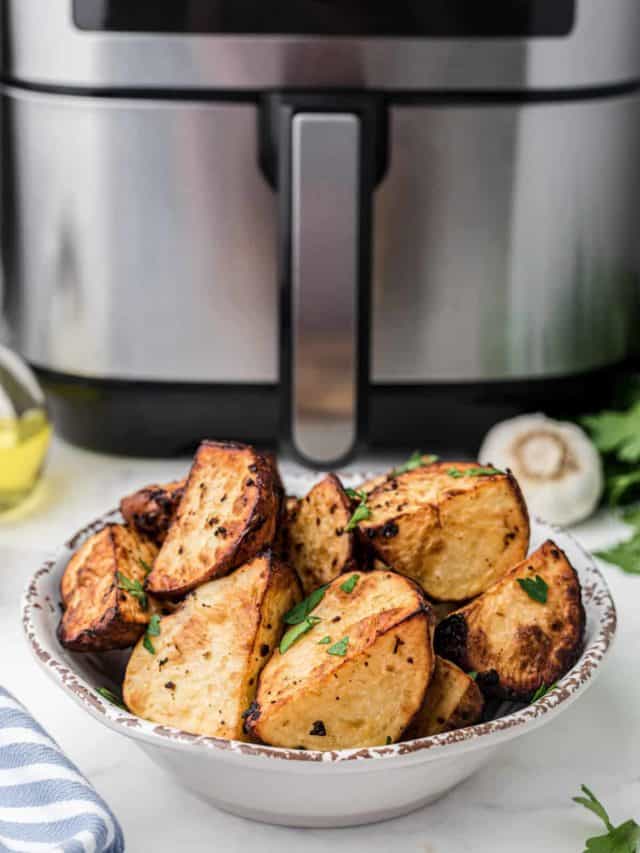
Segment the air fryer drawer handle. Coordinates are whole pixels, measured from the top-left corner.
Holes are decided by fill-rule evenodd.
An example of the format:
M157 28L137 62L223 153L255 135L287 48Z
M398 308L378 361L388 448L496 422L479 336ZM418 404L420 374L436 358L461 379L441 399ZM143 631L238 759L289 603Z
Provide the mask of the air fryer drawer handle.
M351 96L293 95L269 96L263 113L262 164L279 191L281 318L280 367L282 430L286 442L299 459L317 468L344 464L366 440L370 348L369 341L372 192L383 170L386 135L382 107L376 98Z
M301 113L294 116L292 123L291 298L290 430L292 443L298 454L317 465L328 465L351 455L358 437L358 353L361 343L358 326L358 235L361 119L350 113Z

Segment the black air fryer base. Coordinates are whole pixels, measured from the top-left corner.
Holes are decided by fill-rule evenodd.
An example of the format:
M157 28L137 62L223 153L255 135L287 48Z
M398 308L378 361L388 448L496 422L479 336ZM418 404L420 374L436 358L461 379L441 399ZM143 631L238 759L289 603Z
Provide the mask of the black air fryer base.
M189 454L202 438L227 439L250 442L262 447L276 447L279 421L279 395L277 385L182 384L81 379L35 368L47 393L57 433L72 444L100 452L136 456L163 457ZM511 382L410 385L376 385L371 388L368 450L421 450L428 452L475 455L486 432L496 422L523 413L541 411L553 417L570 419L611 405L619 383L631 373L631 365L620 365L572 377Z

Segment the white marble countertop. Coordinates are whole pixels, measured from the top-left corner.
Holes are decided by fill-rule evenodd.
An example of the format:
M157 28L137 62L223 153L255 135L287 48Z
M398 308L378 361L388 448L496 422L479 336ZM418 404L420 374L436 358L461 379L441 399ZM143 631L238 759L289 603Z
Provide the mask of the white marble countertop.
M147 482L167 480L186 471L188 460L135 460L102 456L74 449L56 440L43 484L22 510L0 516L0 682L24 702L98 788L122 823L129 853L192 853L257 849L315 853L328 850L373 853L392 850L426 853L500 853L581 852L587 836L601 832L597 819L570 801L582 782L593 788L609 809L614 823L633 817L640 821L640 679L638 675L638 646L640 638L640 577L627 576L612 566L604 568L620 613L619 638L604 672L588 694L549 725L506 746L494 761L446 798L407 817L370 827L336 830L300 830L271 827L236 818L213 809L174 784L134 744L91 719L49 681L32 659L20 626L19 601L28 577L52 549L85 523L116 504L122 494ZM573 531L586 548L599 548L620 538L625 527L605 513Z

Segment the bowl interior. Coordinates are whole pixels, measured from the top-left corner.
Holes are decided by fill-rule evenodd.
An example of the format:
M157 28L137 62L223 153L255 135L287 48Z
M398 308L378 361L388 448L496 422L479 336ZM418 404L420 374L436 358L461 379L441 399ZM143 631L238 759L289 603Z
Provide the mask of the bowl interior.
M565 707L590 685L609 649L616 630L616 611L607 585L592 559L569 534L536 519L532 520L531 551L548 539L552 539L564 550L580 576L586 615L585 645L583 653L573 669L541 700L530 706L502 703L489 707L489 719L468 728L415 741L368 749L336 751L331 753L283 749L196 736L137 718L105 700L96 692L96 688L105 687L118 692L130 652L113 652L98 654L77 654L64 649L58 641L56 631L61 612L59 583L69 558L85 538L109 522L120 519L118 511L111 511L85 527L60 548L35 574L26 591L23 608L24 628L36 657L58 684L101 721L131 736L147 740L165 739L168 746L233 750L246 754L304 760L331 761L389 757L427 749L436 750L462 744L488 745L487 738L512 735L522 726L531 727L550 718ZM290 477L286 483L289 493L302 494L310 487L312 477ZM362 481L360 476L350 475L344 479L348 485Z

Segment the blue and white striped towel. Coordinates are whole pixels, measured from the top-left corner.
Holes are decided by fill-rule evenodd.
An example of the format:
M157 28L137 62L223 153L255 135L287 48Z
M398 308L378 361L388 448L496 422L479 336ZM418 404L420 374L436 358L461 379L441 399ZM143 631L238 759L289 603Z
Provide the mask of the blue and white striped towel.
M0 850L24 853L122 853L124 844L122 832L113 814L91 785L65 756L57 745L17 700L0 687Z

